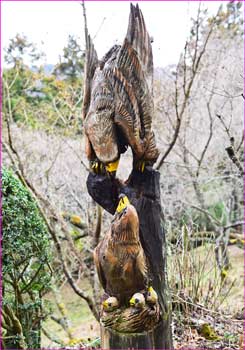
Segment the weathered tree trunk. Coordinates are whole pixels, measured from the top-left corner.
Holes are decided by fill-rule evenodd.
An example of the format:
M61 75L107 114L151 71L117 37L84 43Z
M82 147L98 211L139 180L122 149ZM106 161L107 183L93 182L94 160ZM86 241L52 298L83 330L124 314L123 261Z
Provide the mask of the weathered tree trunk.
M104 349L155 349L154 339L154 335L153 331L150 331L142 333L119 333L112 330L108 328L101 326L101 348Z
M164 233L161 221L160 186L159 184L160 174L155 170L146 168L143 173L133 170L126 184L122 184L116 180L105 176L90 174L87 182L88 190L93 199L108 211L114 213L118 203L118 196L121 192L127 195L132 205L134 205L138 214L140 226L140 239L148 262L149 274L149 278L153 287L158 294L160 310L160 319L153 328L141 333L117 332L109 327L105 327L101 324L102 349L126 349L130 348L135 349L172 349L171 320L171 306L167 290L166 269L166 245Z

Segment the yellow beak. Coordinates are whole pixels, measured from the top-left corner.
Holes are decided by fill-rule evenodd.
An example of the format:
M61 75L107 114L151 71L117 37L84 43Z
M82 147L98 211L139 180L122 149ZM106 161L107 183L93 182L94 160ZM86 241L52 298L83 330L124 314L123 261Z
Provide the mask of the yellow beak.
M104 307L108 307L108 305L107 301L103 301L102 304Z
M131 298L129 302L131 306L134 306L135 304L135 299L133 298Z
M119 213L130 204L129 200L127 196L123 196L125 197L121 198L117 207L116 211Z

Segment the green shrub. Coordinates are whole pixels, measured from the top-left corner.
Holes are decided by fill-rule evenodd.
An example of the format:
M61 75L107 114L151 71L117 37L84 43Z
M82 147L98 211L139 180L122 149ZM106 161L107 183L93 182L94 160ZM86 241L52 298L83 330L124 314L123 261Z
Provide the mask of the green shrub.
M39 213L37 206L30 193L14 175L11 171L3 168L2 175L2 183L3 247L2 262L3 284L3 320L2 325L4 329L5 339L4 343L6 348L40 348L40 333L41 321L44 317L42 307L42 296L49 288L51 276L51 271L49 268L49 263L51 258L49 237L47 229Z

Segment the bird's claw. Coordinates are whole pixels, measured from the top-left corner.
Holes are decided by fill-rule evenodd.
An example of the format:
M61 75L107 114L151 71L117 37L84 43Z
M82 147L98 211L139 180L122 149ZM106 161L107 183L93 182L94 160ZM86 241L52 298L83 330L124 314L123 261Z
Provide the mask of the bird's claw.
M104 174L108 173L110 175L115 175L117 169L119 164L119 159L114 162L109 163L105 165L99 161L97 160L95 160L91 161L90 166L92 171L96 174Z
M119 159L115 161L107 164L105 167L107 172L110 173L116 173L119 163Z
M143 160L139 161L137 161L135 167L135 169L143 173L145 169L146 165L146 162Z
M95 174L99 174L103 172L104 169L104 165L100 162L96 160L92 161L91 161L90 165L91 169Z

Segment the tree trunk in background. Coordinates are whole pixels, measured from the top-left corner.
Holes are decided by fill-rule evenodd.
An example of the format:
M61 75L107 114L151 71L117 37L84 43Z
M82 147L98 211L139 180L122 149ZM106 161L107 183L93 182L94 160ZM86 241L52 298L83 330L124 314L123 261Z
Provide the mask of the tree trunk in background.
M140 349L172 349L171 318L171 305L168 294L166 275L166 244L165 237L161 222L160 185L159 186L160 175L156 170L146 168L146 170L142 173L134 170L125 184L121 184L118 180L112 179L105 176L90 174L87 182L88 190L93 199L109 212L114 214L116 208L118 203L118 194L125 193L128 197L132 205L134 205L138 213L140 226L140 239L146 256L148 261L150 283L158 294L160 309L160 320L154 329L141 333L122 333L116 332L109 328L101 326L101 332L102 348L111 349L123 349L127 348Z

